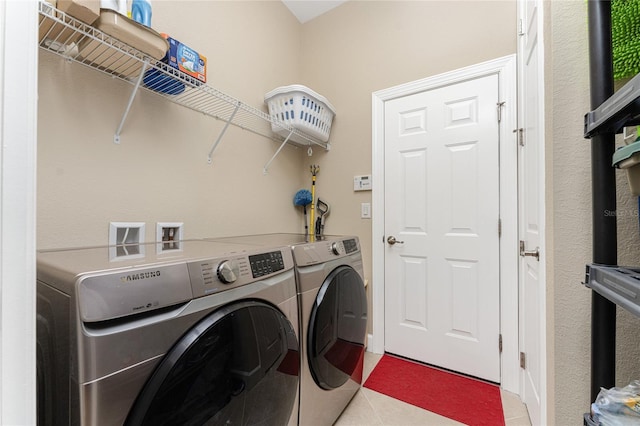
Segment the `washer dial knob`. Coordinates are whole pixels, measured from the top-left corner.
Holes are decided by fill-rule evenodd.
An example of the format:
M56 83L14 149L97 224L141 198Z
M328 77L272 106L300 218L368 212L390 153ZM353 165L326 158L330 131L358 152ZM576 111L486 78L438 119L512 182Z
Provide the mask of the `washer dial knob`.
M217 270L217 275L220 281L225 284L230 284L236 281L238 277L239 273L239 268L237 262L230 260L225 260L218 265Z
M340 242L333 242L331 245L331 250L335 255L339 255L344 254L344 250L341 244L338 243Z

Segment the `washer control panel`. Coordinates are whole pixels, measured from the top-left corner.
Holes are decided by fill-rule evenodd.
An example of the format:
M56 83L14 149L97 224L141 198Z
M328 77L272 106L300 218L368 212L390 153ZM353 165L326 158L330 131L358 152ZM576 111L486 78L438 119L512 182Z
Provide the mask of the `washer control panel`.
M217 276L220 281L224 284L230 284L236 281L239 275L239 266L237 261L233 260L226 260L217 265Z
M253 278L256 278L271 274L283 270L285 266L283 256L281 251L275 251L271 252L248 256Z
M291 250L287 248L263 252L249 253L245 252L232 254L223 258L194 261L188 263L188 268L194 298L227 290L249 284L262 279L267 279L293 267L293 261Z

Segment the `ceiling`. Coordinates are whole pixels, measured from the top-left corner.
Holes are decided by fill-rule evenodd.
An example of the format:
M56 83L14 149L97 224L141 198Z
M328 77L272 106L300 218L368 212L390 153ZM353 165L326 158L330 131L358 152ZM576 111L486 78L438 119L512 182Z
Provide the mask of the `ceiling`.
M347 0L282 0L287 7L296 17L301 23L307 22L344 3Z

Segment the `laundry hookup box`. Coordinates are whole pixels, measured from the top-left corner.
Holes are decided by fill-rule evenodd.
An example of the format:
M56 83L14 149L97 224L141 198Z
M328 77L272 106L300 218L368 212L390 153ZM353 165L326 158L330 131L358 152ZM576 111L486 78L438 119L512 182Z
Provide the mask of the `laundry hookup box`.
M167 54L168 58L168 65L189 75L204 83L206 82L207 60L205 56L201 55L197 52L179 41L163 33L162 35L169 43L169 50Z

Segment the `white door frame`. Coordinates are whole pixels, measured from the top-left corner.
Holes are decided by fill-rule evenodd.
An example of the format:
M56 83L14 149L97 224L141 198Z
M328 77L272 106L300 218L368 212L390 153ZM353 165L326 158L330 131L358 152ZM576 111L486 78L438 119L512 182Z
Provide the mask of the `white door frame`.
M500 139L500 215L502 223L502 235L500 241L500 304L501 330L503 349L501 357L501 388L518 394L520 375L518 341L518 238L517 215L517 146L513 132L516 127L516 54L504 57L372 93L372 177L374 190L372 196L374 214L372 218L373 264L372 274L373 292L373 334L369 336L368 350L377 353L383 353L385 348L384 323L384 302L385 250L384 242L385 228L384 203L385 199L384 186L385 175L384 164L384 120L385 102L394 99L480 77L496 74L499 79L500 101L505 103L501 110Z
M521 369L521 387L520 394L527 405L530 419L539 424L553 423L553 418L549 418L548 381L549 342L547 336L553 338L553 333L548 334L547 307L548 300L546 284L547 272L547 256L550 252L546 243L546 157L545 134L545 49L544 30L548 5L545 0L517 0L517 15L518 21L524 28L518 39L517 50L518 54L519 104L519 119L517 127L522 128L525 146L538 144L537 161L537 184L539 189L537 210L539 225L539 245L540 251L538 275L539 286L537 296L539 300L539 323L534 325L537 329L539 343L539 395L540 403L538 412L528 402L528 396L525 391L527 369ZM525 113L536 108L536 122L526 122ZM524 86L533 79L537 82L535 87L530 87L530 93L525 93ZM526 338L527 330L523 329L527 324L522 323L520 327L523 331L521 337ZM536 46L534 51L526 49L527 44ZM527 66L529 59L534 59L535 65ZM529 349L522 343L521 349L525 352ZM526 194L520 193L520 198L525 199ZM527 300L523 300L521 306L525 306ZM521 289L524 285L524 281L519 283ZM520 217L526 212L520 211ZM536 73L533 78L529 73ZM526 364L531 364L528 357ZM520 237L525 240L525 234ZM522 225L526 225L523 218Z
M36 425L36 292L35 239L37 108L38 58L38 4L35 0L25 1L0 1L0 147L0 269L0 424L23 425Z

